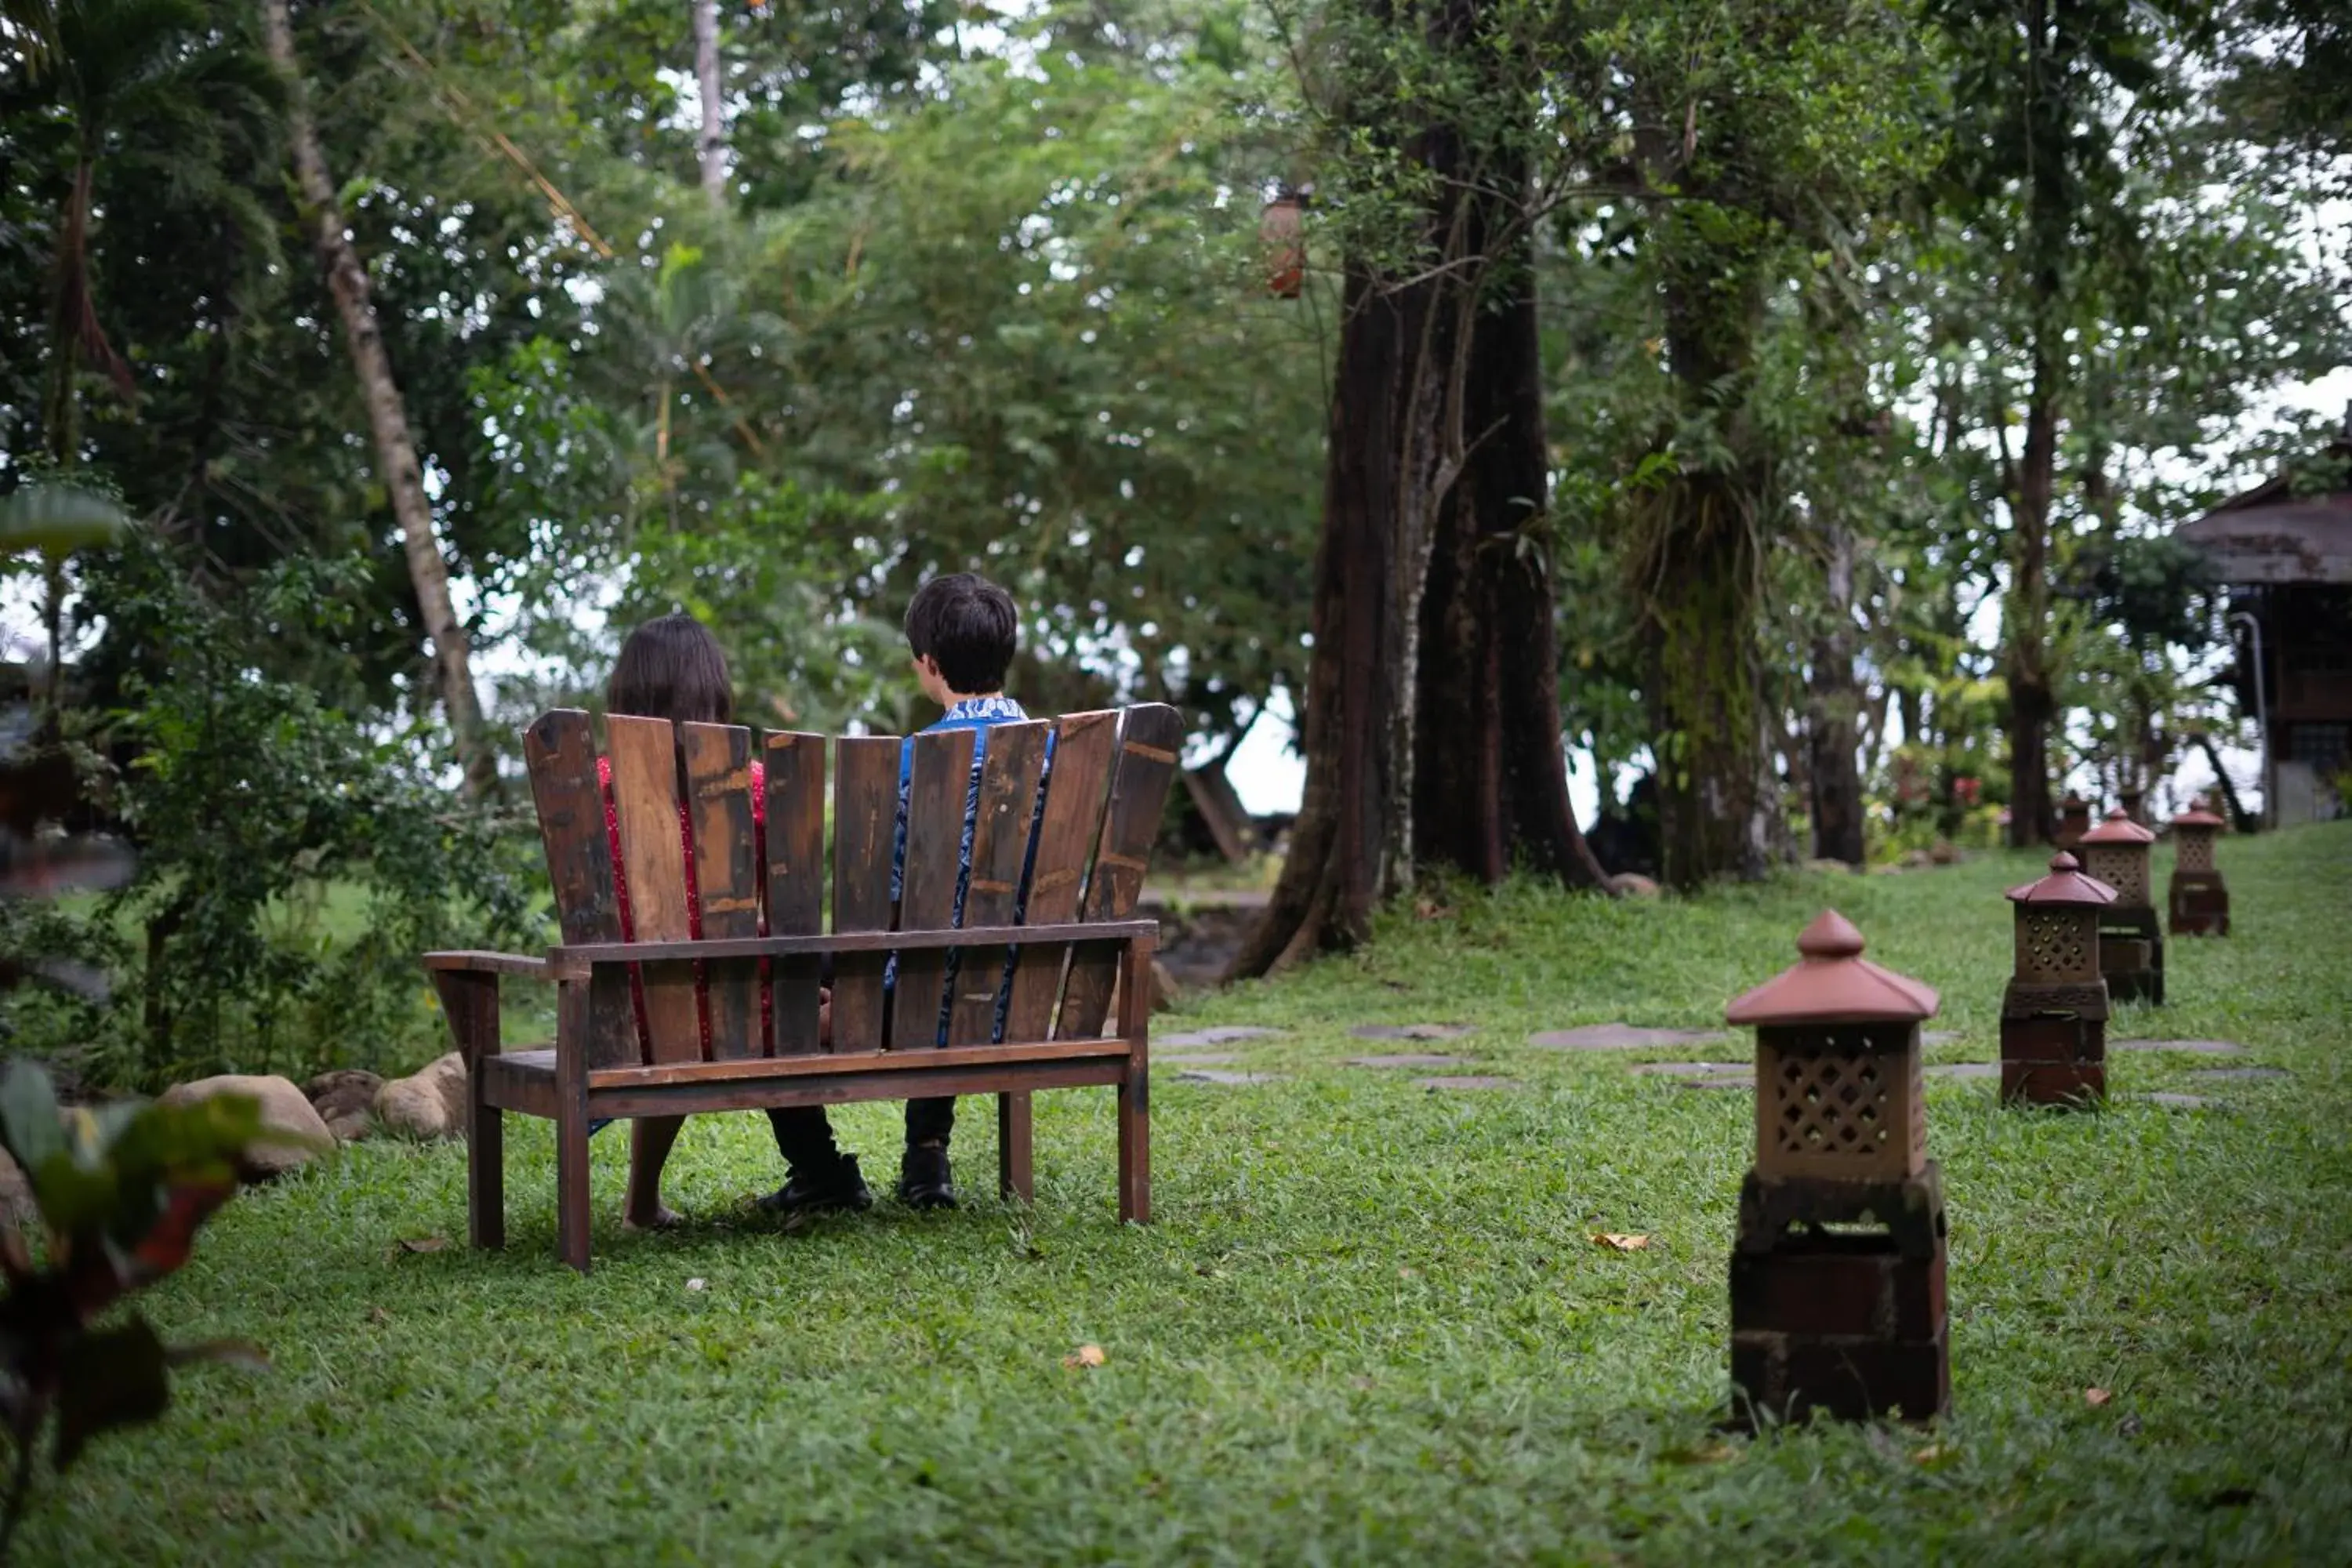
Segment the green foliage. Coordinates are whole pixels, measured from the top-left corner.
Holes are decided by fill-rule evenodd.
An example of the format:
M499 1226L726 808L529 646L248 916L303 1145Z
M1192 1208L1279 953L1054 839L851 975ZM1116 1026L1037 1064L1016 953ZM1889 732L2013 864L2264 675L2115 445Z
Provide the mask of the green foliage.
M219 1096L178 1105L124 1100L92 1109L62 1110L45 1069L19 1058L0 1070L0 1149L21 1170L46 1234L42 1260L37 1265L13 1219L0 1228L0 1270L5 1270L6 1294L0 1298L0 1418L16 1455L0 1524L0 1560L6 1556L26 1506L36 1447L54 1421L53 1467L60 1475L71 1468L91 1440L112 1430L160 1418L171 1401L170 1368L205 1360L264 1363L258 1350L232 1341L168 1347L137 1312L108 1328L97 1322L119 1300L171 1274L187 1261L198 1226L236 1190L236 1161L249 1145L284 1138L263 1130L258 1104L245 1097Z
M352 565L297 559L225 604L192 591L170 553L141 536L93 571L93 592L128 634L181 651L167 670L126 676L123 706L91 731L115 766L110 809L141 854L136 876L89 910L82 931L63 933L68 953L108 960L130 973L124 994L106 1005L46 1004L16 1013L26 1045L69 1055L85 1074L148 1085L208 1071L299 1069L355 1061L381 1065L410 1056L437 1027L414 964L425 948L520 932L526 914L517 852L501 846L488 820L457 810L421 756L416 733L383 733L330 707L312 687L257 668L261 646L290 627L326 636ZM364 927L355 937L323 927L320 900L331 885L361 900Z

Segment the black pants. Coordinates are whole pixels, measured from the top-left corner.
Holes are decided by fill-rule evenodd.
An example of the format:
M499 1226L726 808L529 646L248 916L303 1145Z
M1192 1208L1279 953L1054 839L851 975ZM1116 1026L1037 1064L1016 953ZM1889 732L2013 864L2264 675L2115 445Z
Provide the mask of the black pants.
M825 1110L817 1105L771 1110L768 1113L777 1145L787 1163L794 1169L812 1169L830 1163L841 1157ZM956 1101L952 1096L908 1101L906 1116L907 1142L910 1146L929 1142L947 1144L954 1126Z

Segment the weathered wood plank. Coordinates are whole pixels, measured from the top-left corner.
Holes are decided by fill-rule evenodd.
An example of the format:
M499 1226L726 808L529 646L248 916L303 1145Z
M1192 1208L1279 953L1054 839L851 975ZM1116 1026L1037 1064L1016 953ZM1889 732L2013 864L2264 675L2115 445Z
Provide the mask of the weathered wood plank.
M1184 730L1181 715L1166 704L1148 704L1128 710L1124 715L1107 810L1081 909L1087 921L1123 920L1135 907L1159 829L1167 795L1176 773ZM1055 1038L1080 1038L1098 1035L1103 1026L1118 965L1117 956L1079 952L1073 958L1055 1034Z
M611 847L589 714L579 710L556 710L544 714L525 731L524 750L547 859L559 929L565 944L618 942L621 932ZM636 1064L643 1058L631 1007L627 973L617 970L594 978L579 1042L591 1068Z
M896 820L900 742L896 738L845 738L839 742L836 764L834 831L834 929L836 933L888 931L893 922L890 879ZM887 949L877 949L856 954L844 953L836 963L833 990L833 1049L841 1053L878 1049L883 1042L883 974Z
M823 735L779 732L766 738L768 930L773 935L814 935L821 932L825 874L824 803L826 782L826 740ZM814 956L777 960L772 973L774 1021L774 1055L813 1054L820 1050L820 961Z
M751 737L748 728L689 722L677 725L688 790L693 834L696 890L703 938L757 937L760 933L761 878L751 778ZM704 1003L709 1025L709 1056L713 1060L764 1056L769 1044L761 1033L758 962L754 960L712 960L702 965Z
M952 930L965 810L971 781L975 732L963 730L922 734L914 738L907 813L905 865L898 925L901 931ZM898 956L890 1028L890 1046L902 1049L935 1047L938 1044L947 963L945 952L929 950L903 952Z
M1013 924L1035 814L1049 725L1034 721L992 728L977 801L970 878L959 925L975 928ZM997 1002L1003 986L1006 947L964 949L957 965L948 1040L950 1045L986 1043L992 1037Z
M1106 710L1068 715L1056 721L1053 768L1045 785L1045 798L1024 921L1026 928L1067 923L1076 921L1087 862L1099 835L1117 734L1118 713ZM1016 964L1006 1025L1007 1038L1040 1038L1049 1034L1069 952L1067 944L1024 941Z
M683 942L692 937L678 791L678 742L669 721L612 714L607 719L608 748L612 760L613 789L635 940L646 942ZM640 964L652 1062L693 1061L700 1058L700 1016L691 962L664 961Z

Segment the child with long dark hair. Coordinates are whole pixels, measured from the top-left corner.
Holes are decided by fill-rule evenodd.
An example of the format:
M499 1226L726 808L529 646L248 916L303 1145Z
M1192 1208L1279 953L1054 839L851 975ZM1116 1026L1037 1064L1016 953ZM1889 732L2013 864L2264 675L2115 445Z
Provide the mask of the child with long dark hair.
M659 617L639 626L624 643L606 689L606 712L687 722L732 723L733 690L723 654L712 634L691 616L680 613ZM630 1228L664 1228L679 1219L660 1200L660 1175L685 1119L680 1115L634 1119L624 1225ZM609 758L598 759L623 940L635 940L635 929L622 858ZM690 810L682 798L679 812L690 937L699 939L702 933ZM650 1052L650 1041L641 975L632 965L631 990L641 1051ZM764 838L764 769L756 760L751 765L754 833ZM709 1057L710 1036L708 994L698 967L697 994L703 1057ZM766 1033L773 1005L763 964L761 988L762 1032ZM764 843L757 850L764 865Z

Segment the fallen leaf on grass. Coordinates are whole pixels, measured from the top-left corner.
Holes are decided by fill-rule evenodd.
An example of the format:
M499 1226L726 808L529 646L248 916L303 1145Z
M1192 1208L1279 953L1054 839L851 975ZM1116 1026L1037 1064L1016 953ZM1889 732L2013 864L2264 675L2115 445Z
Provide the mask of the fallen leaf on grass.
M1911 1462L1927 1467L1941 1462L1951 1456L1951 1451L1942 1445L1928 1445L1910 1454Z
M1676 1448L1667 1451L1664 1457L1674 1462L1686 1464L1714 1464L1728 1462L1740 1458L1741 1449L1718 1440L1708 1440L1691 1447Z
M1072 1354L1063 1358L1063 1365L1067 1369L1101 1367L1107 1361L1107 1354L1099 1345L1090 1343L1082 1345Z
M1651 1243L1650 1236L1612 1233L1594 1233L1591 1237L1594 1244L1604 1248L1621 1252L1631 1252L1649 1249Z
M397 1244L400 1250L414 1254L436 1253L446 1249L448 1245L446 1237L429 1236L421 1237L403 1238Z
M1423 921L1450 918L1454 913L1453 909L1429 899L1421 899L1415 903L1415 914L1417 919Z
M2109 1404L2113 1396L2111 1391L2103 1388L2090 1387L2083 1391L2085 1404L2094 1408L2103 1407Z
M690 1291L699 1292L707 1289L707 1282L703 1278L689 1278L686 1282L686 1289Z
M367 1316L371 1323L381 1325L392 1321L391 1314L379 1305L370 1307Z

